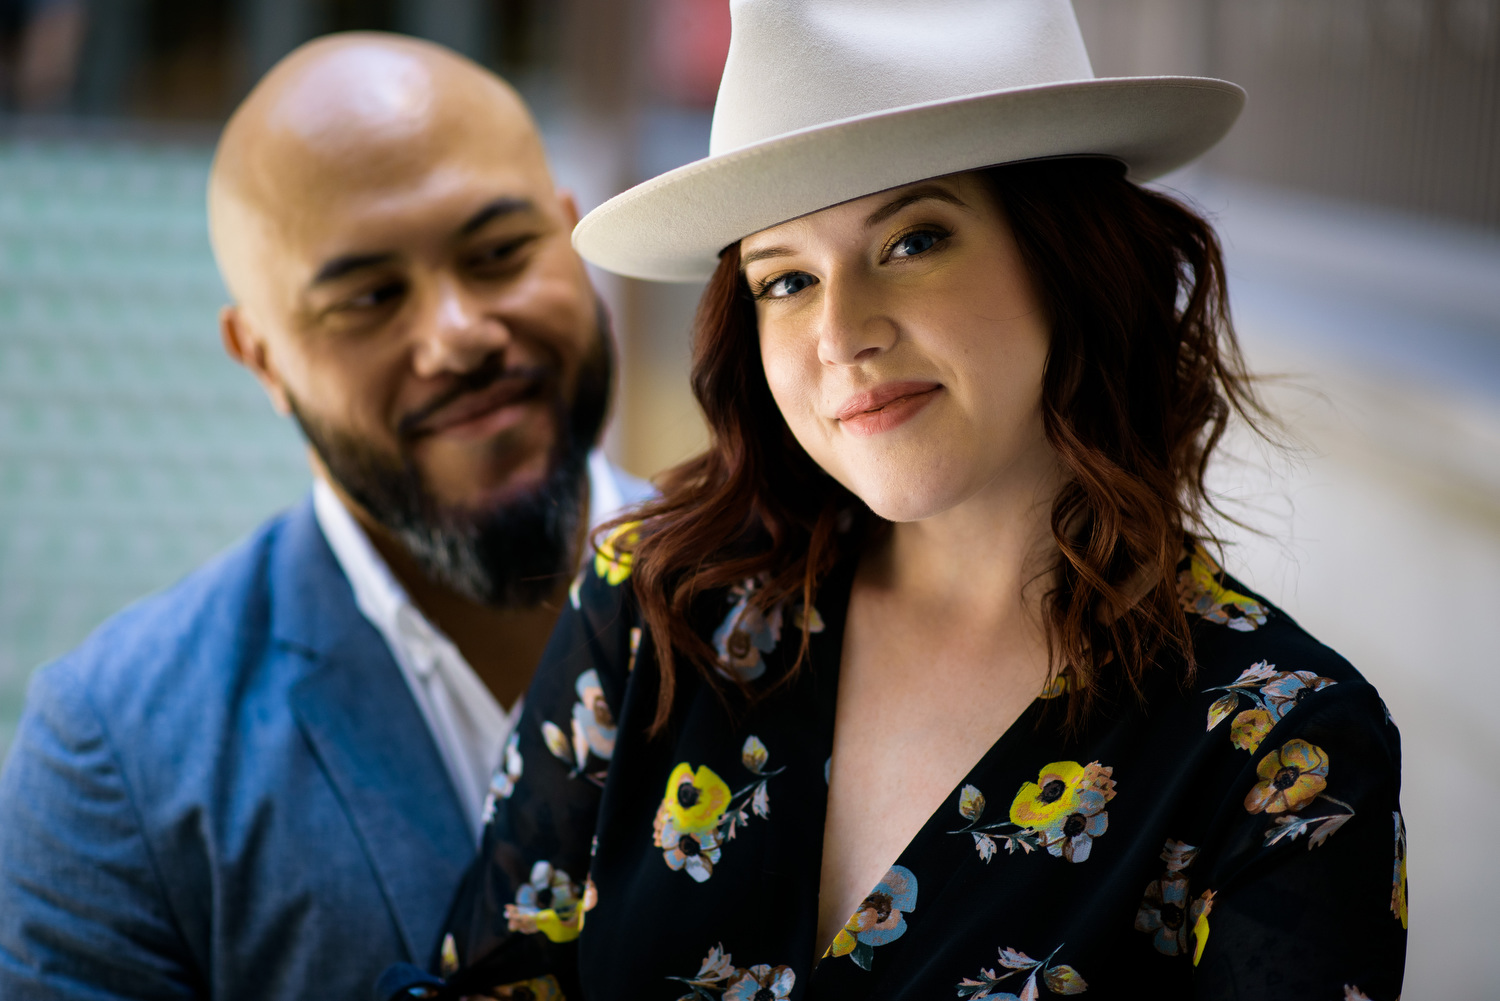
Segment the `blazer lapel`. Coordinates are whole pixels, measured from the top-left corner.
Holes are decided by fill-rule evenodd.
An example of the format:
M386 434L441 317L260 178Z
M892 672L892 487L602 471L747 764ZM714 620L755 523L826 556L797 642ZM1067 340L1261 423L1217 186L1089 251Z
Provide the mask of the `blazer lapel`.
M475 851L472 835L428 728L391 654L380 635L359 613L350 587L322 535L308 501L288 520L285 563L273 568L273 628L276 638L314 661L307 676L292 689L290 700L299 725L359 836L414 963L427 963L456 886Z

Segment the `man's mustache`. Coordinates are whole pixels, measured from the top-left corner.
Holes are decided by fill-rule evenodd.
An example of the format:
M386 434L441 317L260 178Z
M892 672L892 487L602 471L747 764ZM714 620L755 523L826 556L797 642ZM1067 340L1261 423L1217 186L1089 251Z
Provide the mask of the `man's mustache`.
M555 389L558 379L558 372L555 366L543 364L505 367L503 355L495 354L490 356L475 369L456 378L454 384L417 409L402 417L397 426L397 437L405 443L422 436L424 424L460 400L473 394L484 392L503 382L523 383L526 387L517 393L517 398L533 396L550 389Z

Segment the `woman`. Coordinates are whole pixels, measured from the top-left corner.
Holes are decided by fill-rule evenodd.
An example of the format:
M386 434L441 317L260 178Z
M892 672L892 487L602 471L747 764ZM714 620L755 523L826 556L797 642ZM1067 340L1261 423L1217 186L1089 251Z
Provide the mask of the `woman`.
M838 0L741 0L714 129L715 155L628 192L586 218L574 238L584 255L623 273L666 279L712 271L696 327L694 385L713 435L709 452L667 474L661 499L609 534L575 588L495 784L494 813L479 861L458 900L431 995L706 998L1123 996L1388 999L1400 993L1406 919L1398 737L1376 693L1351 666L1216 567L1206 547L1204 470L1230 413L1258 415L1227 321L1220 250L1209 226L1182 204L1133 183L1193 159L1227 130L1242 95L1229 83L1180 79L1094 81L1065 0L981 0L924 5Z

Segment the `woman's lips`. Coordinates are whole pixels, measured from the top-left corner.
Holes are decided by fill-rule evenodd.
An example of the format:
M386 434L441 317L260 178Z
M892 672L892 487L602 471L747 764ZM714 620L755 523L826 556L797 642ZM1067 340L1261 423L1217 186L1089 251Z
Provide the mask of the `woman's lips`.
M936 398L936 392L942 388L938 383L909 381L887 384L849 398L838 411L837 418L846 430L858 436L870 436L893 429L912 418Z

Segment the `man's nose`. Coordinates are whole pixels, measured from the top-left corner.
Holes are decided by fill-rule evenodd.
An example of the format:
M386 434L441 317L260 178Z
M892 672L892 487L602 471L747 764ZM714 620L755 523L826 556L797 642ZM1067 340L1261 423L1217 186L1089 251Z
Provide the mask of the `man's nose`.
M898 337L899 327L895 319L886 309L877 288L854 275L836 274L825 280L819 307L817 339L819 360L827 366L846 366L869 360L892 347Z
M450 278L439 278L432 286L429 300L416 322L414 333L413 368L418 377L429 378L450 374L462 374L475 370L488 356L510 344L510 331L498 318L488 315L477 300L469 295L461 283Z

